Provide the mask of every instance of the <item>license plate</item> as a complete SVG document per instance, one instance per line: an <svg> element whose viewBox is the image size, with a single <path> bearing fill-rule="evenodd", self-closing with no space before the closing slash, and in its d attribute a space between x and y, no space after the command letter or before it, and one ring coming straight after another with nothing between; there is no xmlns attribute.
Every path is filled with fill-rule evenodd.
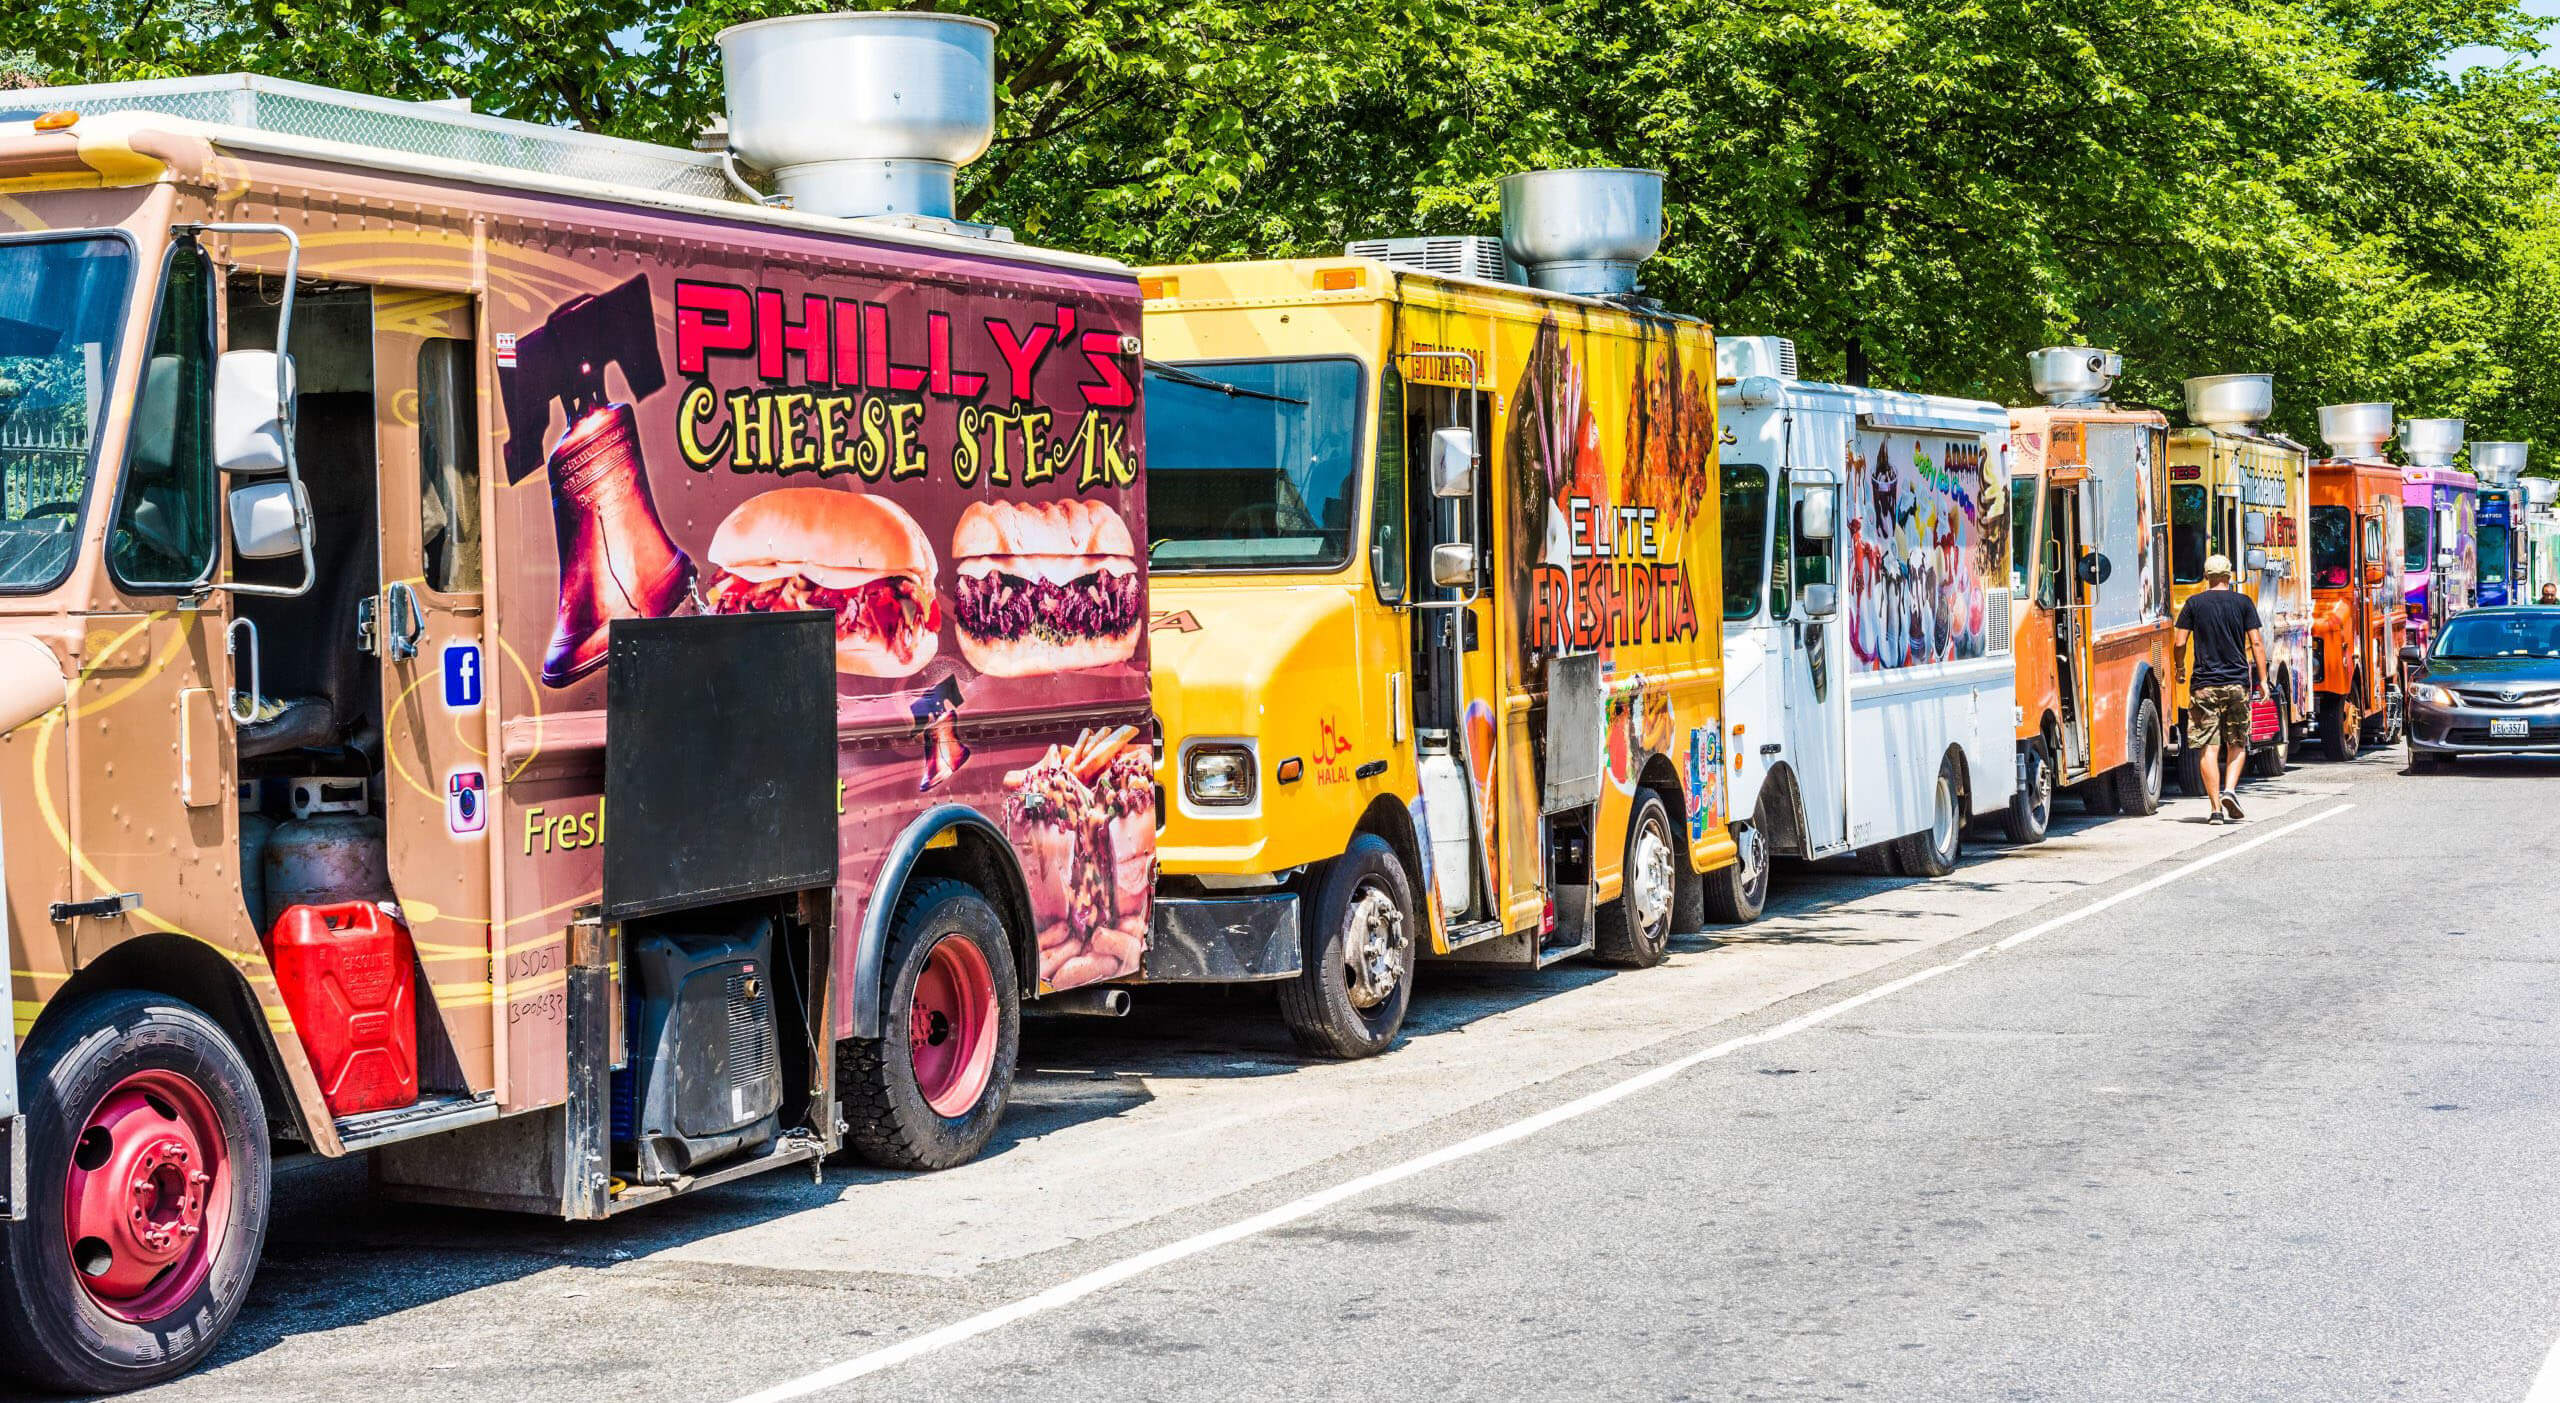
<svg viewBox="0 0 2560 1403"><path fill-rule="evenodd" d="M2523 718L2492 718L2490 725L2490 734L2493 739L2526 739L2530 734L2527 720Z"/></svg>

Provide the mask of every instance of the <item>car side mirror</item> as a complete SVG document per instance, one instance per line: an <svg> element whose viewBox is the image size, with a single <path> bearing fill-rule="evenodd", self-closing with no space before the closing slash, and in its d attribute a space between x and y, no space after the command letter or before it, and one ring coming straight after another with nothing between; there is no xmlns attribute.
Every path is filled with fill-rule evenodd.
<svg viewBox="0 0 2560 1403"><path fill-rule="evenodd" d="M1436 586L1452 589L1466 589L1474 583L1477 559L1474 547L1467 542L1439 544L1433 547L1430 559L1432 580Z"/></svg>
<svg viewBox="0 0 2560 1403"><path fill-rule="evenodd" d="M2369 562L2365 568L2365 582L2369 585L2380 585L2385 583L2386 577L2385 567L2381 564Z"/></svg>
<svg viewBox="0 0 2560 1403"><path fill-rule="evenodd" d="M214 412L215 460L224 473L250 475L280 472L287 466L286 439L291 432L293 368L289 359L269 350L239 350L222 353L217 364Z"/></svg>
<svg viewBox="0 0 2560 1403"><path fill-rule="evenodd" d="M309 507L298 482L277 477L234 488L228 496L235 555L250 559L277 559L301 554L304 544L304 523L309 519Z"/></svg>
<svg viewBox="0 0 2560 1403"><path fill-rule="evenodd" d="M1802 586L1799 596L1802 609L1809 619L1829 619L1837 613L1836 587L1827 583L1814 583Z"/></svg>
<svg viewBox="0 0 2560 1403"><path fill-rule="evenodd" d="M1806 488L1799 514L1798 535L1803 540L1827 542L1834 537L1835 527L1837 489L1829 484Z"/></svg>
<svg viewBox="0 0 2560 1403"><path fill-rule="evenodd" d="M2424 672L2426 663L2426 653L2423 647L2416 645L2404 645L2399 649L2398 658L2406 672Z"/></svg>
<svg viewBox="0 0 2560 1403"><path fill-rule="evenodd" d="M1432 436L1429 459L1430 484L1433 496L1445 499L1464 499L1474 495L1476 452L1472 430L1453 427L1436 430Z"/></svg>

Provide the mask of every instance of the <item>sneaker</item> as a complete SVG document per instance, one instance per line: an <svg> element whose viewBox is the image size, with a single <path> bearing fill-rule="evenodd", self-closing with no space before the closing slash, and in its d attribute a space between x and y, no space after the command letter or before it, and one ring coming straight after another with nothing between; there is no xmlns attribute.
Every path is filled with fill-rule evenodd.
<svg viewBox="0 0 2560 1403"><path fill-rule="evenodd" d="M2211 826L2225 826L2228 822L2221 811L2217 810L2208 815L2206 822Z"/></svg>
<svg viewBox="0 0 2560 1403"><path fill-rule="evenodd" d="M2233 793L2226 791L2222 797L2221 805L2222 813L2235 822L2245 820L2245 814Z"/></svg>

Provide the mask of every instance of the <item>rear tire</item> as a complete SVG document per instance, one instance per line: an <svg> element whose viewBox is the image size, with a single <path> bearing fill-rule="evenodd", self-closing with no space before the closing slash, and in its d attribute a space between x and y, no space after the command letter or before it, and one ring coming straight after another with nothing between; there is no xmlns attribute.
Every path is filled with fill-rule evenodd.
<svg viewBox="0 0 2560 1403"><path fill-rule="evenodd" d="M1933 788L1932 827L1893 840L1891 847L1895 863L1906 876L1936 878L1951 874L1961 853L1962 835L1965 820L1960 773L1952 754L1943 760Z"/></svg>
<svg viewBox="0 0 2560 1403"><path fill-rule="evenodd" d="M2206 790L2203 767L2204 763L2203 752L2190 741L2175 756L2174 770L2180 792L2187 798L2206 798Z"/></svg>
<svg viewBox="0 0 2560 1403"><path fill-rule="evenodd" d="M2351 723L2348 717L2347 696L2335 693L2323 693L2317 703L2317 719L2322 754L2329 762L2342 763L2354 760L2360 749L2362 724L2360 720Z"/></svg>
<svg viewBox="0 0 2560 1403"><path fill-rule="evenodd" d="M1727 867L1705 875L1703 881L1707 919L1719 925L1743 925L1757 920L1764 913L1772 866L1768 843L1757 821L1734 824L1731 832L1737 847L1736 861Z"/></svg>
<svg viewBox="0 0 2560 1403"><path fill-rule="evenodd" d="M2012 845L2034 845L2044 841L2049 832L2055 789L2052 763L2043 741L2039 739L2024 742L2020 749L2020 773L2018 786L2000 819L2002 836Z"/></svg>
<svg viewBox="0 0 2560 1403"><path fill-rule="evenodd" d="M1639 788L1630 807L1619 897L1598 912L1595 924L1593 961L1618 968L1650 968L1667 956L1676 893L1676 861L1679 849L1670 829L1667 809L1656 792Z"/></svg>
<svg viewBox="0 0 2560 1403"><path fill-rule="evenodd" d="M862 1158L881 1167L908 1170L944 1169L966 1162L981 1152L1002 1117L1018 1060L1021 1016L1019 975L1002 917L975 887L944 878L926 882L901 900L884 959L882 1037L846 1040L839 1045L840 1098L849 1126L847 1141Z"/></svg>
<svg viewBox="0 0 2560 1403"><path fill-rule="evenodd" d="M1311 1055L1344 1059L1369 1058L1387 1049L1395 1041L1408 1008L1416 959L1416 905L1406 871L1392 846L1375 834L1361 833L1324 871L1313 906L1313 920L1303 929L1301 973L1277 988L1280 1011L1298 1047Z"/></svg>
<svg viewBox="0 0 2560 1403"><path fill-rule="evenodd" d="M31 1200L24 1220L0 1224L0 1364L13 1377L59 1391L85 1394L129 1390L174 1377L199 1364L231 1327L258 1266L270 1204L269 1132L261 1096L248 1065L224 1032L198 1009L165 996L128 990L94 995L53 1010L19 1054ZM100 1230L71 1242L73 1214ZM138 1224L153 1220L142 1235L127 1235L123 1210ZM137 1186L124 1190L104 1177L131 1172ZM128 1272L148 1282L129 1290L118 1279ZM175 1260L157 1261L175 1238Z"/></svg>
<svg viewBox="0 0 2560 1403"><path fill-rule="evenodd" d="M2116 812L2137 816L2150 816L2160 811L2163 783L2163 744L2157 703L2145 696L2137 709L2134 727L2129 736L2128 762L2110 777Z"/></svg>

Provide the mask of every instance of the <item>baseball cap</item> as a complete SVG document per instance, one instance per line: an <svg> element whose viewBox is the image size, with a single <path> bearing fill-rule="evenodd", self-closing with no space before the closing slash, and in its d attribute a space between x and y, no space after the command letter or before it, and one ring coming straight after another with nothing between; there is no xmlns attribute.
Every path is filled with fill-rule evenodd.
<svg viewBox="0 0 2560 1403"><path fill-rule="evenodd" d="M2202 574L2209 579L2230 577L2233 573L2232 561L2226 556L2219 553L2213 553L2204 560Z"/></svg>

